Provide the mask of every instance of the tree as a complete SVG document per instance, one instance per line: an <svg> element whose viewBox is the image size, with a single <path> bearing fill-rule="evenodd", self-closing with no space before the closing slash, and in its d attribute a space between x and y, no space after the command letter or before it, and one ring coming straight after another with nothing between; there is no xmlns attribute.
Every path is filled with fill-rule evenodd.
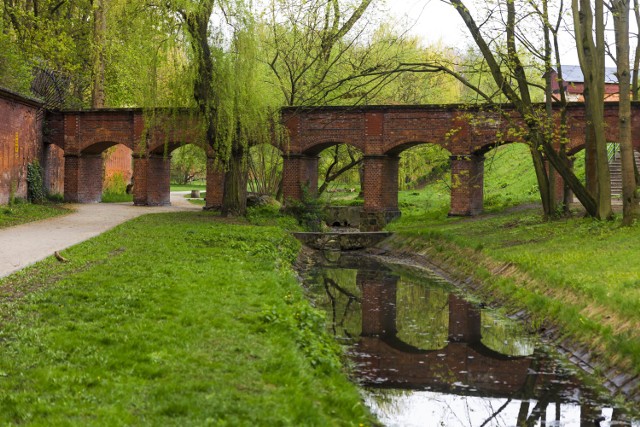
<svg viewBox="0 0 640 427"><path fill-rule="evenodd" d="M175 150L172 154L171 163L171 179L178 184L188 184L193 181L199 179L204 179L206 175L206 155L203 149L193 144L188 144Z"/></svg>
<svg viewBox="0 0 640 427"><path fill-rule="evenodd" d="M581 202L591 216L597 216L599 211L596 201L587 191L575 175L564 157L556 151L554 145L557 141L550 129L547 113L541 114L534 105L530 88L532 84L528 77L517 46L518 41L522 41L527 38L517 33L517 11L514 0L501 1L495 4L500 8L498 15L507 17L503 23L506 36L506 50L499 57L491 47L463 0L442 0L454 7L463 20L485 60L490 73L497 87L500 91L514 106L525 122L527 137L537 179L545 216L552 216L556 213L553 201L553 190L549 176L552 171L546 168L544 162L545 158L561 176ZM439 64L420 64L429 71L443 71L455 76L467 86L473 88L488 102L492 102L493 96L485 93L457 72ZM529 9L520 4L522 13L528 14Z"/></svg>
<svg viewBox="0 0 640 427"><path fill-rule="evenodd" d="M102 108L105 104L105 59L107 24L106 0L93 0L93 19L94 23L93 28L93 56L91 102L93 108Z"/></svg>
<svg viewBox="0 0 640 427"><path fill-rule="evenodd" d="M599 217L599 205L574 174L568 161L562 150L556 151L555 145L560 143L552 125L549 121L548 113L540 112L534 104L530 87L539 87L528 78L524 64L521 59L521 54L517 47L517 41L529 48L533 45L528 40L526 35L518 34L517 30L525 17L531 16L532 0L528 1L516 8L515 0L506 0L493 3L498 10L490 10L483 25L490 21L491 16L507 16L505 21L497 20L503 26L506 37L505 50L493 50L490 43L496 44L495 34L500 32L494 27L486 36L471 14L470 10L462 0L441 0L454 7L464 22L480 51L497 88L506 99L511 102L524 121L526 137L529 143L545 217L556 215L551 175L554 172L546 167L544 159L558 172L591 216ZM466 86L476 91L485 101L492 103L496 94L487 93L454 69L438 63L424 63L422 64L407 64L410 70L429 72L445 72L457 78ZM525 31L532 32L532 28L527 27ZM543 21L548 23L548 17L544 17ZM548 9L537 7L538 11ZM523 16L518 18L517 11Z"/></svg>
<svg viewBox="0 0 640 427"><path fill-rule="evenodd" d="M635 172L635 165L634 150L631 137L630 71L629 56L630 52L629 33L629 10L630 4L629 0L611 0L610 9L613 15L615 34L617 73L619 85L619 138L622 167L623 225L631 225L640 214L640 210Z"/></svg>
<svg viewBox="0 0 640 427"><path fill-rule="evenodd" d="M585 105L587 113L587 134L585 151L587 170L587 186L596 202L596 211L594 217L601 219L607 219L612 217L610 179L604 124L604 86L605 68L604 63L605 53L603 0L595 0L595 10L591 11L591 0L572 0L572 7L576 40L580 65L584 76L584 89Z"/></svg>

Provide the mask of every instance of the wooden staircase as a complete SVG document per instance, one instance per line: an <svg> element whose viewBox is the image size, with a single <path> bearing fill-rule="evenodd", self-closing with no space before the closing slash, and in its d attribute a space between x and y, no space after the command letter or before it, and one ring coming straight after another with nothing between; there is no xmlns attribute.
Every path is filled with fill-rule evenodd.
<svg viewBox="0 0 640 427"><path fill-rule="evenodd" d="M618 150L611 159L609 163L611 183L611 193L612 197L620 197L622 194L622 181L621 158L620 153ZM636 164L640 169L640 153L634 150L634 156Z"/></svg>

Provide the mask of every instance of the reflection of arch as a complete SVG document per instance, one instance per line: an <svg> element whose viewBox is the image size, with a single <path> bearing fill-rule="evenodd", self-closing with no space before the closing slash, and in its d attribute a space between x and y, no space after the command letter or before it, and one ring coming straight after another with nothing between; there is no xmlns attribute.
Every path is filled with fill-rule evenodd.
<svg viewBox="0 0 640 427"><path fill-rule="evenodd" d="M396 329L396 289L398 277L383 271L358 270L357 282L362 291L362 334L356 345L355 357L358 374L368 383L381 387L420 389L427 388L431 390L463 395L488 394L494 397L506 397L523 396L531 392L530 385L532 379L529 375L532 368L533 359L529 357L514 357L498 353L483 344L479 308L452 293L449 297L449 342L444 348L435 350L422 350L399 340Z"/></svg>

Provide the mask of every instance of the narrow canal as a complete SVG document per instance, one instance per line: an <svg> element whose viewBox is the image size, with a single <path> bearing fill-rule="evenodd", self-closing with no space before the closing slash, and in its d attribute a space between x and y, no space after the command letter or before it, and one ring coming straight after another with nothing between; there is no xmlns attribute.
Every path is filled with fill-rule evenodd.
<svg viewBox="0 0 640 427"><path fill-rule="evenodd" d="M575 368L524 330L522 326L475 301L465 298L450 284L435 274L411 272L363 258L349 259L343 256L332 265L312 268L304 273L304 285L317 307L326 311L329 322L327 326L336 339L346 346L354 367L354 374L365 389L365 402L385 426L640 426L640 416L623 410L607 400L606 393L599 393L579 381Z"/></svg>

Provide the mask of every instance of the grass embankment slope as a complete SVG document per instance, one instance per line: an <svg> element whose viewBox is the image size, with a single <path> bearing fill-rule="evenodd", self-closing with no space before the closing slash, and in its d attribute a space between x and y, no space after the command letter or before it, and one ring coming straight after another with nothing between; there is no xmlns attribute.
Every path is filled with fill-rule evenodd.
<svg viewBox="0 0 640 427"><path fill-rule="evenodd" d="M3 330L0 357L0 424L38 425L319 425L356 425L370 421L356 388L346 380L333 339L326 335L322 317L309 306L289 266L299 246L282 228L225 222L206 212L148 215L126 223L98 237L62 252L68 264L49 259L1 281Z"/></svg>
<svg viewBox="0 0 640 427"><path fill-rule="evenodd" d="M55 203L35 204L24 202L18 202L10 205L0 205L0 228L4 228L30 222L67 214L73 212L63 205Z"/></svg>
<svg viewBox="0 0 640 427"><path fill-rule="evenodd" d="M619 221L597 221L584 218L578 212L573 218L547 222L542 221L540 208L521 208L503 211L499 209L531 200L531 193L525 190L535 184L531 172L513 167L508 163L502 166L496 163L494 169L486 172L488 214L475 218L446 218L448 199L436 189L430 192L434 209L426 210L418 203L411 203L411 194L406 195L402 218L388 227L402 236L393 244L425 255L447 269L454 270L459 278L465 280L470 277L483 284L483 293L512 307L528 309L533 326L546 327L559 326L563 338L589 349L596 362L607 362L600 366L613 366L633 374L640 374L640 265L640 224L622 228ZM500 194L503 189L507 196Z"/></svg>

